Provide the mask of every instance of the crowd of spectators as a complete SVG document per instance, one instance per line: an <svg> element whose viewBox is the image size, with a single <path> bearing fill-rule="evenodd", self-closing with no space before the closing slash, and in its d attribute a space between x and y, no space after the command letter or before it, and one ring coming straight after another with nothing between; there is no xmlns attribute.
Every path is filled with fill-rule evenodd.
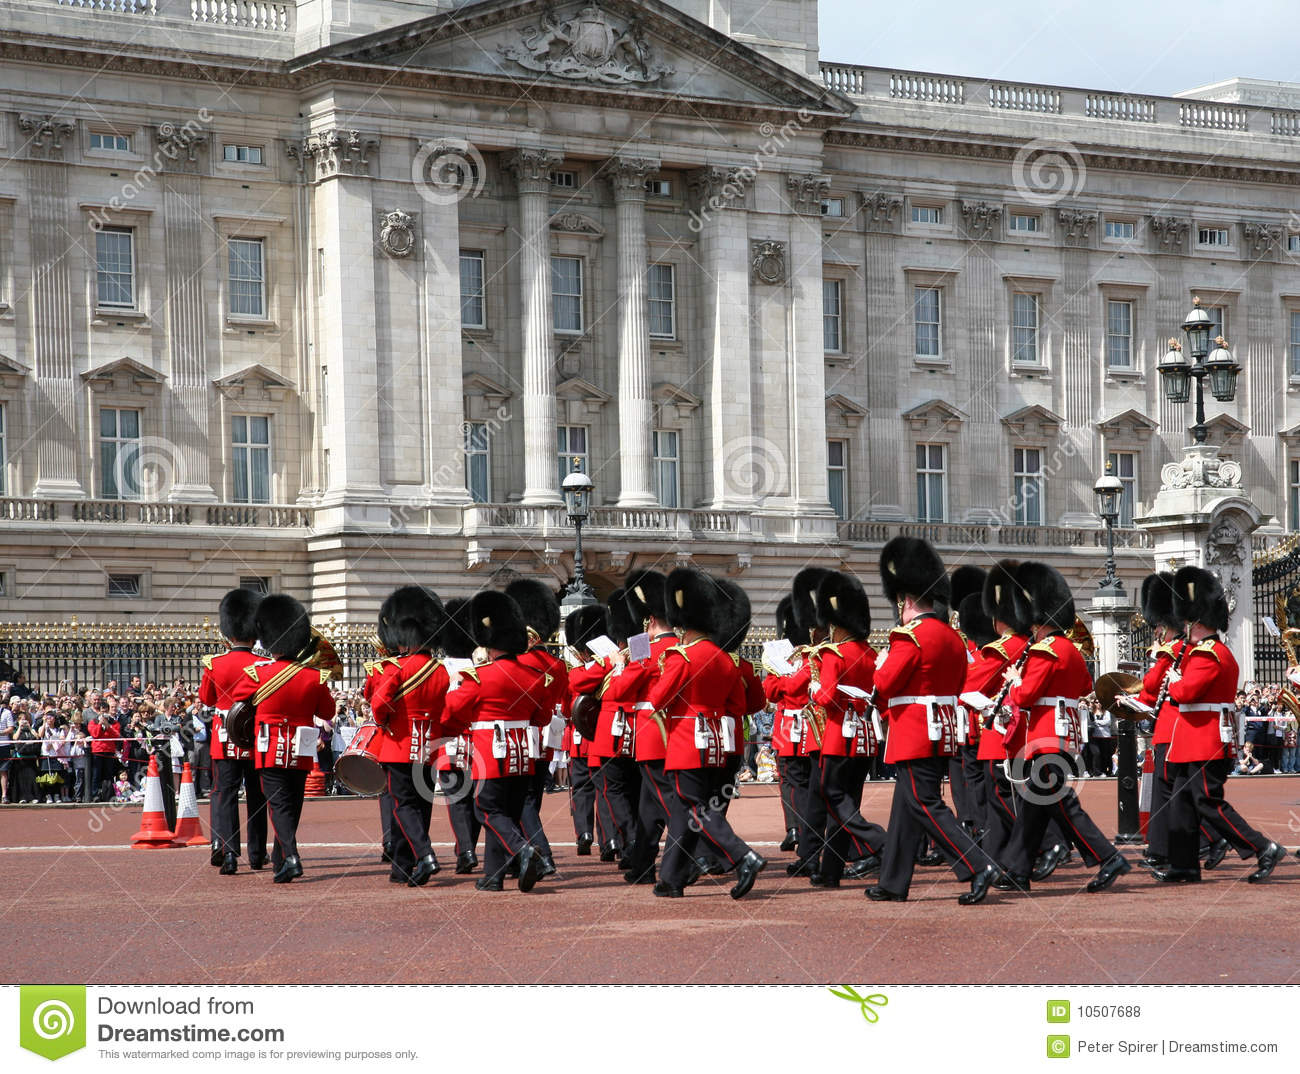
<svg viewBox="0 0 1300 1074"><path fill-rule="evenodd" d="M1282 686L1264 686L1248 683L1236 698L1239 720L1244 727L1244 742L1240 749L1236 771L1240 774L1297 773L1300 769L1297 745L1298 720L1281 701Z"/></svg>

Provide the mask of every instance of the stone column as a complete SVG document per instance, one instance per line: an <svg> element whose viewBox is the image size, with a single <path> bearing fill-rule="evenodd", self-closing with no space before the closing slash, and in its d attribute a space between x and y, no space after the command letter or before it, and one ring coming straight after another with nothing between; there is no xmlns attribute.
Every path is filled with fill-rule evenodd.
<svg viewBox="0 0 1300 1074"><path fill-rule="evenodd" d="M1091 599L1089 628L1093 638L1096 654L1095 661L1098 674L1116 671L1121 659L1121 636L1130 621L1135 610L1134 595L1125 590L1118 593L1097 591Z"/></svg>
<svg viewBox="0 0 1300 1074"><path fill-rule="evenodd" d="M969 467L965 475L969 483L965 490L950 489L954 522L959 518L957 504L965 500L964 518L972 521L995 522L1005 519L1007 473L994 461L1006 457L1005 432L998 409L999 395L996 385L1006 380L997 343L1001 281L994 243L1001 230L1002 208L983 202L961 202L963 234L969 240L957 285L962 297L961 309L987 311L987 315L966 326L969 356L967 365L968 389L960 408L966 410L970 419L962 449L970 460L989 460Z"/></svg>
<svg viewBox="0 0 1300 1074"><path fill-rule="evenodd" d="M520 246L519 259L522 338L525 481L522 503L526 505L557 505L563 502L558 489L556 458L556 410L549 238L550 169L562 160L561 154L540 148L520 148L506 157L503 165L516 178L520 218Z"/></svg>
<svg viewBox="0 0 1300 1074"><path fill-rule="evenodd" d="M888 191L860 192L860 213L864 226L864 255L867 298L867 322L864 332L866 395L863 401L870 411L866 424L868 477L865 487L871 520L900 521L907 517L903 507L902 467L911 465L911 460L899 461L901 435L899 385L907 380L900 356L911 354L914 348L906 336L911 320L898 314L910 304L910 294L901 295L896 235L900 226L902 198Z"/></svg>
<svg viewBox="0 0 1300 1074"><path fill-rule="evenodd" d="M1059 210L1057 224L1063 245L1062 287L1065 298L1060 314L1062 346L1059 374L1055 375L1054 404L1065 421L1057 447L1062 464L1051 487L1066 494L1053 502L1061 525L1090 528L1098 526L1092 502L1095 459L1095 402L1100 386L1097 370L1098 355L1094 344L1092 302L1094 287L1091 252L1099 220L1096 212L1066 208ZM1058 519L1047 517L1045 523L1054 524ZM1049 465L1054 453L1046 453Z"/></svg>
<svg viewBox="0 0 1300 1074"><path fill-rule="evenodd" d="M755 481L774 463L765 457L764 444L756 442L753 434L750 343L750 255L743 199L745 181L739 172L722 166L709 166L690 173L691 227L699 234L703 338L705 350L701 373L706 419L704 442L708 506L718 509L745 509L753 506Z"/></svg>
<svg viewBox="0 0 1300 1074"><path fill-rule="evenodd" d="M647 252L644 213L646 177L658 168L658 162L642 158L614 158L603 169L615 196L618 262L618 399L620 478L619 507L653 506L657 501L653 484L651 438L652 429L647 280Z"/></svg>

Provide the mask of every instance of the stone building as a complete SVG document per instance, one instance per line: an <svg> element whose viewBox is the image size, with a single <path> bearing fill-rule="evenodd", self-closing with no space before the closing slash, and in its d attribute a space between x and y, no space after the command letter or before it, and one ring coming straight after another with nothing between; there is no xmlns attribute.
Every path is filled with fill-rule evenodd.
<svg viewBox="0 0 1300 1074"><path fill-rule="evenodd" d="M1196 295L1213 311L1243 369L1236 402L1212 405L1211 441L1238 463L1273 532L1296 528L1300 474L1299 100L1294 86L1236 80L1170 99L822 61L814 3L803 0L480 0L22 0L0 0L0 614L9 619L192 619L240 580L305 594L318 614L362 621L392 586L414 577L450 594L476 589L502 567L566 580L573 551L558 484L576 456L596 481L586 548L601 588L634 566L688 561L742 580L764 615L795 569L812 560L859 570L874 593L878 548L900 531L929 535L952 561L1010 555L1049 558L1089 593L1106 554L1091 489L1109 459L1127 486L1117 557L1130 582L1151 566L1146 535L1130 528L1185 442L1190 410L1165 402L1155 368ZM866 45L833 44L833 59L873 59Z"/></svg>

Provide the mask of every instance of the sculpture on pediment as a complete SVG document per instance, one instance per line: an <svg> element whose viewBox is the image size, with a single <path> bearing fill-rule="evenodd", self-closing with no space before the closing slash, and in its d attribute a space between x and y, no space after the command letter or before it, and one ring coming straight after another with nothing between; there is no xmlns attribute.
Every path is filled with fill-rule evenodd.
<svg viewBox="0 0 1300 1074"><path fill-rule="evenodd" d="M1161 246L1167 248L1181 248L1190 228L1190 221L1170 216L1168 217L1152 217L1150 225L1152 232L1158 236Z"/></svg>
<svg viewBox="0 0 1300 1074"><path fill-rule="evenodd" d="M1221 519L1211 530L1208 536L1206 558L1207 564L1225 564L1240 565L1245 562L1244 535L1237 526L1225 519Z"/></svg>
<svg viewBox="0 0 1300 1074"><path fill-rule="evenodd" d="M550 5L545 8L540 23L519 35L518 43L500 46L501 55L528 69L567 79L616 85L635 84L652 84L673 73L673 67L657 61L638 18L620 29L596 3L590 3L568 20L561 20Z"/></svg>
<svg viewBox="0 0 1300 1074"><path fill-rule="evenodd" d="M994 230L1001 218L1003 210L1001 206L996 206L983 202L976 203L963 201L960 206L967 234L971 238L987 237Z"/></svg>

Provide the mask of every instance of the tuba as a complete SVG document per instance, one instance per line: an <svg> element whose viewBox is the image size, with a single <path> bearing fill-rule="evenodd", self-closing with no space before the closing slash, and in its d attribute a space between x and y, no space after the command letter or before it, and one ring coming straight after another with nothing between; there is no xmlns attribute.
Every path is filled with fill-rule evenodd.
<svg viewBox="0 0 1300 1074"><path fill-rule="evenodd" d="M1280 642L1286 652L1288 667L1288 679L1295 685L1300 686L1295 680L1290 678L1290 672L1300 665L1300 627L1289 625L1288 618L1288 605L1294 604L1295 596L1294 592L1290 601L1283 595L1277 596L1275 605L1276 620L1280 630ZM1291 686L1283 684L1279 696L1279 703L1286 708L1293 718L1300 719L1300 697Z"/></svg>
<svg viewBox="0 0 1300 1074"><path fill-rule="evenodd" d="M344 667L333 646L320 631L312 627L312 643L309 654L298 662L305 667L313 668L328 673L329 681L338 681L342 679Z"/></svg>

